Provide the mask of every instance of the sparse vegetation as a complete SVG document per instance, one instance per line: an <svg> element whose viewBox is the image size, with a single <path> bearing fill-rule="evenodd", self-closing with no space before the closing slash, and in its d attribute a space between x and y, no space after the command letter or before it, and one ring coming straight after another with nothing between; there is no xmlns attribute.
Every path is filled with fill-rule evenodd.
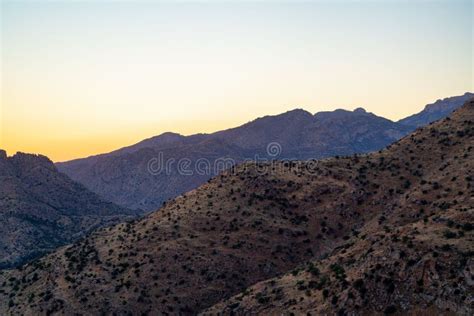
<svg viewBox="0 0 474 316"><path fill-rule="evenodd" d="M70 246L59 250L32 264L0 274L0 314L73 313L78 310L85 313L151 314L155 311L171 314L192 314L202 311L243 314L288 312L297 315L306 310L314 314L392 314L429 306L435 313L449 307L454 313L471 314L473 308L467 303L470 293L469 264L473 249L472 186L467 188L466 173L474 169L472 154L473 124L474 110L470 107L454 114L450 121L437 123L418 131L379 153L323 160L314 174L305 173L304 162L276 162L274 173L261 174L253 164L237 165L235 174L226 171L198 189L170 201L160 210L142 219L99 230Z"/></svg>

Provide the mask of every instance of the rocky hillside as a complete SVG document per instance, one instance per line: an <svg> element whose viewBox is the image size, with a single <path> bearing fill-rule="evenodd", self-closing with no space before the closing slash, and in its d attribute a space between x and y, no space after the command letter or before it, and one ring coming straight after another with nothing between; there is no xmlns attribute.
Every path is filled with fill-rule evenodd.
<svg viewBox="0 0 474 316"><path fill-rule="evenodd" d="M368 155L306 162L246 163L222 173L204 185L168 203L161 209L138 221L99 230L84 239L17 270L5 271L0 275L0 314L26 315L58 313L70 314L80 311L86 314L186 314L224 312L278 314L288 311L297 314L344 313L443 312L469 315L473 313L473 240L474 100L448 118L418 131L380 152Z"/></svg>
<svg viewBox="0 0 474 316"><path fill-rule="evenodd" d="M69 243L94 228L129 218L133 212L104 201L81 185L71 180L65 175L57 171L55 166L47 157L20 153L8 158L4 150L0 150L0 269L16 265L50 251L61 245Z"/></svg>
<svg viewBox="0 0 474 316"><path fill-rule="evenodd" d="M208 309L204 314L280 314L284 312L297 314L308 313L315 315L326 314L371 314L375 313L425 315L472 315L474 311L474 156L474 100L454 114L450 119L416 132L380 154L368 156L363 162L359 175L365 184L364 194L372 196L370 205L363 203L365 211L373 212L373 216L359 228L352 231L346 241L327 254L301 265L284 275L258 283L239 294Z"/></svg>
<svg viewBox="0 0 474 316"><path fill-rule="evenodd" d="M362 153L378 150L399 139L413 129L366 112L362 108L353 112L341 110L313 115L303 110L295 110L280 115L263 117L239 127L207 135L199 134L186 137L177 134L167 133L111 153L57 164L59 169L94 192L113 202L126 207L148 211L155 210L165 201L197 187L222 170L214 167L217 159L239 163L246 159L300 159L319 158L356 153ZM149 163L157 159L162 154L163 163L174 161L170 168L159 173L150 172ZM183 159L189 159L189 169L193 174L179 172L177 163ZM199 172L195 166L204 159L209 167L203 172ZM276 152L267 150L269 145L276 143Z"/></svg>

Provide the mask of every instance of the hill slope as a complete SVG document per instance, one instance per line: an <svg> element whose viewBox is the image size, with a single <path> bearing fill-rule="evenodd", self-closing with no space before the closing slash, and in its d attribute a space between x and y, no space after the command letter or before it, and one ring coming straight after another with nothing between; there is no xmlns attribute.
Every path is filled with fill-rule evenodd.
<svg viewBox="0 0 474 316"><path fill-rule="evenodd" d="M8 158L5 152L0 149L0 268L16 265L70 242L94 228L129 218L133 212L104 201L81 185L70 180L66 175L59 173L53 163L47 157L20 153Z"/></svg>
<svg viewBox="0 0 474 316"><path fill-rule="evenodd" d="M297 312L309 310L333 313L343 308L345 312L360 310L371 312L397 309L414 311L419 308L449 309L461 314L472 314L472 251L473 193L474 101L452 114L451 118L417 131L382 152L363 156L305 162L282 162L270 164L243 164L218 176L199 188L170 202L159 211L131 224L122 224L95 232L80 242L62 249L18 270L7 271L0 275L0 314L29 314L59 311L68 314L75 312L131 314L149 313L194 314L237 294L253 284L258 284L241 299L237 297L213 307L210 311L229 311L277 313L294 307ZM279 286L264 292L267 283L257 283L278 276L316 258L322 258L295 276L303 280L296 296L293 275L268 281ZM302 296L300 288L309 291Z"/></svg>

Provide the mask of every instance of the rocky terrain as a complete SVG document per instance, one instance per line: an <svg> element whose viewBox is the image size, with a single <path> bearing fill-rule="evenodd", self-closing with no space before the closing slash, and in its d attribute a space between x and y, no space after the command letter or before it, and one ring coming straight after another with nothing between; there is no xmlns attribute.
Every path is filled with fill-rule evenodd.
<svg viewBox="0 0 474 316"><path fill-rule="evenodd" d="M365 194L372 196L370 205L364 207L365 211L375 210L374 216L357 229L353 229L346 241L327 254L301 265L284 275L261 282L218 304L207 310L202 314L280 314L284 312L296 314L371 314L452 315L472 315L474 308L474 156L474 101L470 101L464 108L456 112L451 118L416 132L380 154L367 156L363 165L370 165L361 175L366 185ZM393 180L403 182L402 187L393 186Z"/></svg>
<svg viewBox="0 0 474 316"><path fill-rule="evenodd" d="M146 212L154 210L167 200L197 187L219 173L222 169L214 168L217 159L230 159L236 164L248 159L318 159L340 155L377 151L406 135L417 127L426 125L435 120L445 117L474 94L467 93L462 96L443 99L427 106L422 112L398 122L394 122L367 112L361 108L352 111L338 110L331 112L321 112L314 115L304 110L295 110L279 115L262 117L239 127L210 134L200 134L185 136L173 133L166 133L110 153L57 164L58 169L106 199L124 207L142 210ZM148 167L150 162L156 159L162 155L164 164L172 158L174 165L168 172L151 173ZM193 174L179 172L176 163L182 159L189 159L189 169ZM277 156L268 155L267 146L275 142L279 143ZM204 172L196 172L196 165L203 159L208 162L209 168Z"/></svg>
<svg viewBox="0 0 474 316"><path fill-rule="evenodd" d="M72 242L89 231L98 227L130 218L135 213L103 200L96 195L58 171L52 162L44 156L19 153L9 158L4 151L0 150L0 269L16 265L55 249L59 246Z"/></svg>
<svg viewBox="0 0 474 316"><path fill-rule="evenodd" d="M12 315L61 314L194 314L200 312L207 314L355 314L449 314L472 315L474 311L473 257L474 183L474 99L457 110L448 118L416 131L380 152L361 156L338 157L326 160L301 162L245 163L222 173L197 189L176 198L157 211L140 220L98 230L82 240L15 270L3 271L0 275L0 314Z"/></svg>

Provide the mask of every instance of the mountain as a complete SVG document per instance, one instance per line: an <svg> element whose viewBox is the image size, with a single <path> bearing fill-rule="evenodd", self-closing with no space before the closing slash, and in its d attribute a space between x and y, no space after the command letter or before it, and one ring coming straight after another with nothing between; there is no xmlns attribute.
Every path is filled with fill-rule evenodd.
<svg viewBox="0 0 474 316"><path fill-rule="evenodd" d="M353 314L409 313L473 315L474 285L472 281L474 240L472 225L474 221L474 99L456 111L448 118L421 129L376 153L302 162L276 161L263 163L247 162L227 170L200 187L168 202L163 208L139 220L98 230L82 240L15 270L3 271L0 275L0 314L72 314L78 311L87 314L195 314L199 312L231 314Z"/></svg>
<svg viewBox="0 0 474 316"><path fill-rule="evenodd" d="M463 104L470 99L474 97L473 93L466 92L465 94L461 96L449 97L444 99L440 99L433 103L425 106L424 110L419 113L413 115L403 119L397 122L402 124L415 127L419 127L427 125L430 123L445 117Z"/></svg>
<svg viewBox="0 0 474 316"><path fill-rule="evenodd" d="M339 155L377 151L405 135L414 128L399 124L360 109L352 112L341 110L314 114L298 109L278 115L260 118L236 128L209 134L198 134L185 137L177 134L168 133L145 140L137 144L110 153L57 164L58 169L106 199L125 207L147 211L151 211L161 206L164 201L195 188L220 172L223 161L226 166L248 160L275 159L316 159ZM159 173L150 171L150 163L156 162L161 155L163 164L173 162L170 168ZM192 173L178 171L178 161L189 160L189 169ZM204 172L199 172L195 166L204 163L206 167Z"/></svg>
<svg viewBox="0 0 474 316"><path fill-rule="evenodd" d="M360 108L353 111L338 110L331 112L321 112L314 115L300 109L295 110L279 115L261 118L237 128L219 132L211 135L212 138L219 138L226 141L262 154L268 143L277 142L281 147L282 151L278 158L291 159L309 159L322 158L337 155L368 152L380 149L405 135L409 129L404 126L400 126L391 121L368 112Z"/></svg>
<svg viewBox="0 0 474 316"><path fill-rule="evenodd" d="M0 150L0 268L4 268L14 266L50 251L62 245L72 242L89 231L95 228L129 218L135 213L105 201L79 184L71 180L65 175L58 172L55 165L45 156L20 153L8 158L5 151Z"/></svg>
<svg viewBox="0 0 474 316"><path fill-rule="evenodd" d="M341 315L371 314L450 315L472 315L474 311L474 232L474 98L462 108L455 112L452 117L416 132L380 154L368 156L359 170L356 180L365 183L363 195L372 196L372 206L364 206L364 211L372 214L363 225L352 230L346 241L326 254L304 264L283 275L260 282L204 311L202 315L229 314L300 314L304 313L320 315L336 314ZM380 176L386 177L383 182L377 181Z"/></svg>

